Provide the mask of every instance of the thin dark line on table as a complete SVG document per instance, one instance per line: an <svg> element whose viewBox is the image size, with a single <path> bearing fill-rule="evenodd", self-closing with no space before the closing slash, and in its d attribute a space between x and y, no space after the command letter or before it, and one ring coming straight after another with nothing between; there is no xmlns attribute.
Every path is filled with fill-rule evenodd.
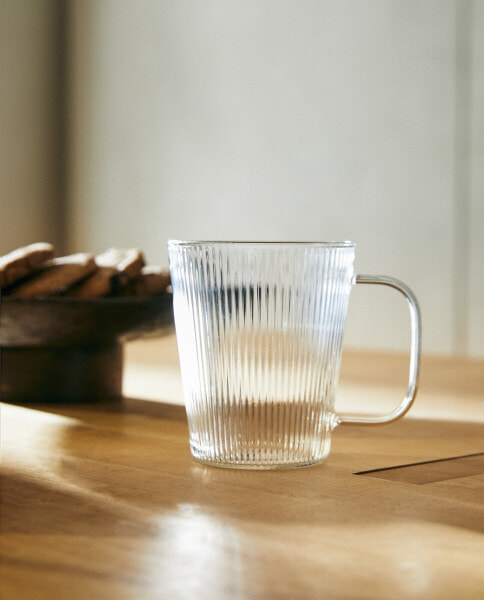
<svg viewBox="0 0 484 600"><path fill-rule="evenodd" d="M387 471L422 465L436 463L451 461L467 458L479 456L483 456L484 452L470 454L431 460L405 464L388 467L384 467L362 471L356 472L353 474L357 475L361 475L378 472Z"/></svg>

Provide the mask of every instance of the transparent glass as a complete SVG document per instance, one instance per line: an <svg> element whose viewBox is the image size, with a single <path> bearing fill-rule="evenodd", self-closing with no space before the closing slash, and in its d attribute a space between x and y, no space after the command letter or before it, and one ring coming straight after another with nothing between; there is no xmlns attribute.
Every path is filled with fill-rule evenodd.
<svg viewBox="0 0 484 600"><path fill-rule="evenodd" d="M192 454L199 461L213 465L261 469L310 465L325 460L330 450L331 430L343 419L334 414L334 398L339 373L344 327L351 288L356 280L354 270L355 246L351 243L302 243L202 242L169 241L168 245L174 300L175 321ZM348 422L358 422L357 418L347 417Z"/></svg>

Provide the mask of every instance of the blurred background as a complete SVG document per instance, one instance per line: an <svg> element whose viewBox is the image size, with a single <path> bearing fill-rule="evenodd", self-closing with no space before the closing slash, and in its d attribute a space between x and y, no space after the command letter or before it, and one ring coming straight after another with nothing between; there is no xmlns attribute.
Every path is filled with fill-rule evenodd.
<svg viewBox="0 0 484 600"><path fill-rule="evenodd" d="M357 272L398 276L413 288L422 304L425 353L484 357L484 0L104 0L0 0L1 77L0 254L34 241L52 241L60 254L81 251L99 252L110 246L143 248L150 264L167 265L166 239L300 240L351 240L357 243ZM399 351L409 348L408 318L406 302L389 289L354 288L345 340L348 347Z"/></svg>

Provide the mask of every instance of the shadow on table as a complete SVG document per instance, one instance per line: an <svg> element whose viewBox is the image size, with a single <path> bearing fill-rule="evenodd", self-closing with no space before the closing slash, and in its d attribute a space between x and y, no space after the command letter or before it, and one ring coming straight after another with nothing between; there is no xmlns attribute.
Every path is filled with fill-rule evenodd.
<svg viewBox="0 0 484 600"><path fill-rule="evenodd" d="M10 471L4 468L2 472L1 481L2 492L1 496L2 516L0 529L2 534L15 533L62 535L67 534L85 536L107 535L134 536L149 534L153 528L128 504L107 501L105 496L64 481L49 481L27 477L22 473Z"/></svg>
<svg viewBox="0 0 484 600"><path fill-rule="evenodd" d="M56 403L41 403L23 404L26 408L30 408L68 417L74 418L82 422L88 423L98 419L100 414L112 415L114 420L118 416L143 415L157 419L165 419L182 422L186 422L186 414L184 405L179 405L161 401L127 397L123 397L118 399L112 399L100 402L68 403L64 404Z"/></svg>

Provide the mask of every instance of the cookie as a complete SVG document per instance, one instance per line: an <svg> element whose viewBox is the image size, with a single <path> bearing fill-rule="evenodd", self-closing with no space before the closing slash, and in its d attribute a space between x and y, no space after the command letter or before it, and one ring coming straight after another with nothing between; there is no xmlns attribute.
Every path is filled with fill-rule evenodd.
<svg viewBox="0 0 484 600"><path fill-rule="evenodd" d="M122 273L126 275L128 279L134 278L140 274L142 269L145 264L143 253L137 249L128 249L126 250L113 248L109 248L104 252L96 257L96 262L99 267L108 267L117 269L119 273Z"/></svg>
<svg viewBox="0 0 484 600"><path fill-rule="evenodd" d="M13 287L10 292L10 296L20 298L34 298L59 294L97 270L97 266L92 254L80 253L47 261L39 271L24 281Z"/></svg>
<svg viewBox="0 0 484 600"><path fill-rule="evenodd" d="M98 267L95 272L71 287L64 292L63 296L83 298L97 298L107 296L116 291L119 286L119 275L117 269L109 267Z"/></svg>
<svg viewBox="0 0 484 600"><path fill-rule="evenodd" d="M94 258L98 267L97 271L79 283L66 290L63 295L71 297L88 298L104 297L110 295L117 295L132 279L140 274L144 264L143 254L139 250L133 249L126 250L111 248Z"/></svg>
<svg viewBox="0 0 484 600"><path fill-rule="evenodd" d="M0 287L5 288L26 277L37 270L41 265L54 256L54 247L48 243L35 243L15 250L1 257L0 258Z"/></svg>
<svg viewBox="0 0 484 600"><path fill-rule="evenodd" d="M159 294L165 292L167 288L171 283L170 274L168 270L153 266L145 266L142 270L139 276L134 279L126 286L122 292L122 296L147 296Z"/></svg>

